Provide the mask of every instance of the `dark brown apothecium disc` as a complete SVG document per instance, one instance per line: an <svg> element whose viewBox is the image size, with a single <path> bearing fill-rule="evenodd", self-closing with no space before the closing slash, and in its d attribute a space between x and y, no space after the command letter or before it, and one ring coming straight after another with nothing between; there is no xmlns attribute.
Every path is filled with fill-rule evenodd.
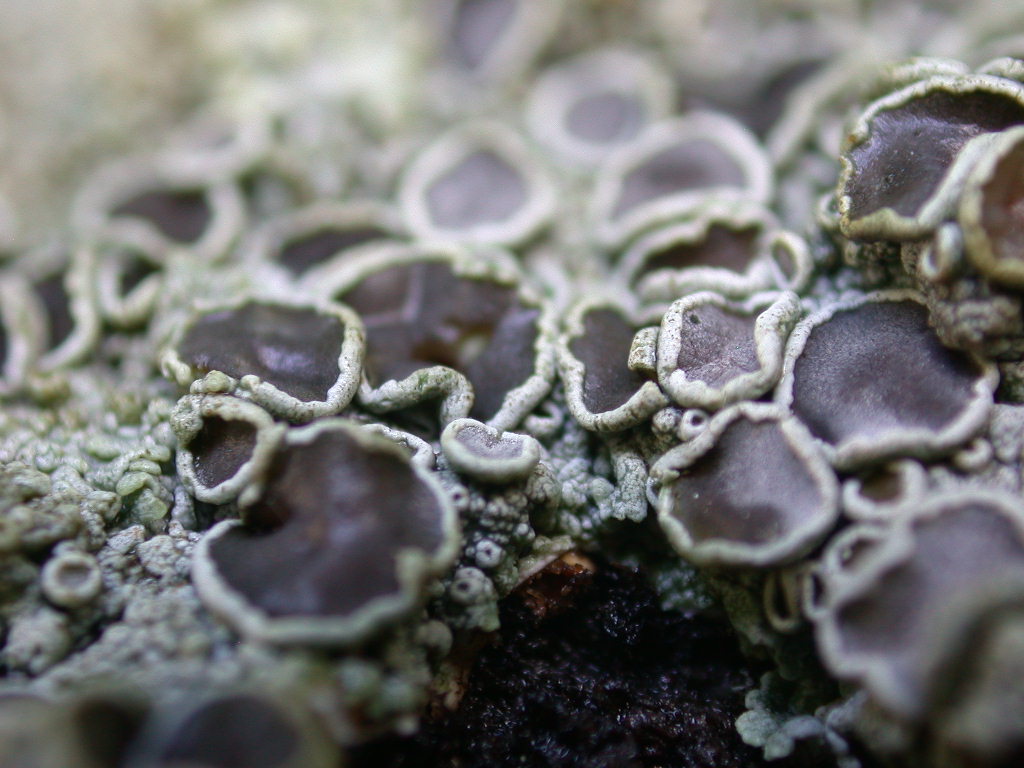
<svg viewBox="0 0 1024 768"><path fill-rule="evenodd" d="M869 240L894 240L921 239L940 222L948 206L937 198L949 172L969 141L981 135L998 132L1024 122L1024 89L1016 82L989 76L964 76L960 78L937 77L911 85L874 103L861 117L841 158L844 166L838 193L842 229L848 237Z"/></svg>
<svg viewBox="0 0 1024 768"><path fill-rule="evenodd" d="M846 468L899 455L927 456L946 451L966 441L981 427L991 405L996 376L993 367L965 353L944 347L928 324L927 308L905 293L826 310L803 321L793 333L786 354L786 370L778 397L831 449L835 463Z"/></svg>
<svg viewBox="0 0 1024 768"><path fill-rule="evenodd" d="M229 420L216 417L206 417L202 429L189 445L193 458L196 478L206 487L214 487L233 477L244 463L250 459L256 444L257 428L252 424L239 420Z"/></svg>
<svg viewBox="0 0 1024 768"><path fill-rule="evenodd" d="M627 361L636 330L622 314L614 308L596 308L585 315L583 333L570 342L569 348L585 367L582 395L584 405L594 413L611 411L624 405L649 378L628 368Z"/></svg>
<svg viewBox="0 0 1024 768"><path fill-rule="evenodd" d="M367 223L346 228L340 226L322 228L296 237L287 241L277 255L276 260L294 276L299 276L313 267L326 262L339 253L372 242L392 237L392 233Z"/></svg>
<svg viewBox="0 0 1024 768"><path fill-rule="evenodd" d="M260 481L267 465L285 429L285 425L276 422L264 409L247 400L223 394L189 394L180 399L172 412L170 424L178 440L177 465L179 476L185 486L196 498L206 503L222 504L243 496L243 501L249 500L253 491L246 491Z"/></svg>
<svg viewBox="0 0 1024 768"><path fill-rule="evenodd" d="M394 444L342 421L323 421L292 433L270 462L259 499L243 508L243 524L231 521L210 531L197 557L194 578L203 600L244 634L285 643L342 644L358 640L419 604L425 582L449 564L457 542L454 515L446 496L426 472L412 465Z"/></svg>
<svg viewBox="0 0 1024 768"><path fill-rule="evenodd" d="M249 302L238 307L203 315L190 326L178 346L178 353L183 361L201 372L217 370L235 378L252 374L300 400L315 401L326 400L339 375L338 359L342 348L345 327L339 318L308 309L254 302Z"/></svg>
<svg viewBox="0 0 1024 768"><path fill-rule="evenodd" d="M174 732L167 737L167 742L159 751L162 759L173 764L177 763L203 765L243 765L253 768L274 768L290 764L288 760L299 750L299 735L294 728L273 706L255 697L236 695L211 701L191 712Z"/></svg>
<svg viewBox="0 0 1024 768"><path fill-rule="evenodd" d="M685 331L679 335L678 355L675 361L675 368L684 372L688 378L703 382L711 387L719 387L739 375L756 372L760 368L754 336L755 315L743 315L729 309L709 303L693 307L683 315L682 321Z"/></svg>
<svg viewBox="0 0 1024 768"><path fill-rule="evenodd" d="M717 144L705 139L691 139L669 146L656 152L628 172L623 179L621 192L612 211L612 218L618 218L648 202L692 190L710 189L717 187L741 187L745 181L744 170L736 160L724 152Z"/></svg>
<svg viewBox="0 0 1024 768"><path fill-rule="evenodd" d="M195 703L191 699L182 709L159 712L152 719L147 733L138 741L128 768L157 766L164 768L191 766L198 768L335 768L339 763L338 749L312 720L308 711L301 704L269 698L266 694L241 690L217 694Z"/></svg>
<svg viewBox="0 0 1024 768"><path fill-rule="evenodd" d="M75 320L72 313L71 304L71 298L65 286L67 271L62 269L33 284L33 289L40 300L45 310L48 323L48 335L46 343L46 349L54 349L70 336L75 327Z"/></svg>
<svg viewBox="0 0 1024 768"><path fill-rule="evenodd" d="M471 417L485 422L501 409L507 394L533 376L540 310L521 303L514 286L457 275L448 263L437 261L416 261L386 267L365 277L337 297L360 313L366 326L367 340L366 373L373 386L388 380L401 380L420 369L437 365L447 366L465 375L474 389Z"/></svg>
<svg viewBox="0 0 1024 768"><path fill-rule="evenodd" d="M662 485L658 506L660 521L674 547L684 556L704 565L773 566L797 557L819 542L833 526L838 510L838 481L802 425L773 406L744 404L720 413L700 436L665 455L651 471Z"/></svg>
<svg viewBox="0 0 1024 768"><path fill-rule="evenodd" d="M213 215L211 207L203 191L198 190L153 189L141 192L118 204L112 211L113 216L129 216L143 219L151 223L166 237L179 243L193 243L200 239L211 222Z"/></svg>
<svg viewBox="0 0 1024 768"><path fill-rule="evenodd" d="M724 268L740 273L746 270L753 258L757 255L756 242L762 228L755 225L737 229L720 223L712 223L700 239L675 240L667 242L659 248L653 249L645 256L642 267L635 272L635 281L649 273L663 269L675 270L703 266Z"/></svg>

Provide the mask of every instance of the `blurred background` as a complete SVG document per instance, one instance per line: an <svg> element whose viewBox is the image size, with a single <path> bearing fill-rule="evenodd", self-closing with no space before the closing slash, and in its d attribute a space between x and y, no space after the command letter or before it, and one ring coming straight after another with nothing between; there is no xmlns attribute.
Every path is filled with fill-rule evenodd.
<svg viewBox="0 0 1024 768"><path fill-rule="evenodd" d="M384 61L414 50L400 41L415 25L410 11L417 3L404 0L74 0L3 0L0 4L0 240L33 239L65 218L68 198L85 173L106 157L141 151L160 144L175 125L201 105L212 104L214 109L235 110L256 99L266 80L302 71L328 56L344 58L350 76L341 86L389 95L387 88L367 87L367 78L395 82L394 63Z"/></svg>
<svg viewBox="0 0 1024 768"><path fill-rule="evenodd" d="M37 238L66 217L67 199L84 174L102 159L160 145L168 131L201 105L227 111L243 110L258 102L274 79L298 77L320 89L356 90L380 120L399 121L417 109L414 85L423 68L424 32L438 4L426 0L3 0L0 4L0 245ZM571 0L568 12L592 17L597 9L608 17L607 38L627 37L637 28L628 21L642 15L649 23L642 25L681 45L690 62L719 77L731 77L753 64L758 45L776 46L762 22L784 16L799 17L843 47L880 59L913 53L937 55L956 50L961 38L955 20L967 4L900 0ZM982 2L992 8L990 15L971 3L971 19L988 19L993 30L999 29L1014 3Z"/></svg>

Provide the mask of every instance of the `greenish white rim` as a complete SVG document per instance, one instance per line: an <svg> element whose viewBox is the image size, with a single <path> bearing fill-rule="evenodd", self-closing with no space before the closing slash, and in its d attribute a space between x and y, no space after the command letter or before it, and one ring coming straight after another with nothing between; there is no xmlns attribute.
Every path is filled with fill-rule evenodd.
<svg viewBox="0 0 1024 768"><path fill-rule="evenodd" d="M154 252L140 247L134 242L112 236L99 240L93 247L93 282L99 314L109 322L121 328L133 328L143 325L152 315L165 283L164 269L168 260ZM147 262L155 271L147 276L125 293L121 293L121 277L127 261L134 258Z"/></svg>
<svg viewBox="0 0 1024 768"><path fill-rule="evenodd" d="M785 109L765 138L768 153L777 169L789 169L812 141L815 126L824 111L836 109L849 99L849 95L864 79L874 62L861 60L859 57L825 64L820 71L798 86L787 96Z"/></svg>
<svg viewBox="0 0 1024 768"><path fill-rule="evenodd" d="M698 244L704 240L713 226L720 226L735 231L756 227L759 231L755 248L759 252L765 251L769 233L777 227L775 216L759 205L711 205L698 216L674 222L647 232L629 246L620 259L615 271L616 279L639 295L644 302L671 301L685 294L702 290L712 290L729 297L743 297L772 287L771 271L763 255L755 256L742 274L724 267L695 266L678 269L662 268L644 275L640 275L650 255L670 246L680 244Z"/></svg>
<svg viewBox="0 0 1024 768"><path fill-rule="evenodd" d="M895 472L899 478L900 492L897 499L890 501L875 501L862 494L862 479L854 475L844 481L842 487L842 505L844 513L854 521L865 522L884 522L890 520L898 509L925 496L928 488L927 473L923 465L913 459L899 459L881 468L888 472Z"/></svg>
<svg viewBox="0 0 1024 768"><path fill-rule="evenodd" d="M442 543L433 554L409 548L396 553L396 571L401 593L372 599L365 607L348 617L273 617L256 607L221 579L210 554L212 544L229 531L243 524L240 520L223 520L205 534L197 545L193 559L192 580L205 606L223 619L245 637L277 645L307 645L325 647L351 646L365 640L380 628L397 620L415 608L422 598L423 588L429 580L442 574L454 561L461 544L456 509L433 473L412 462L394 442L369 432L356 423L337 418L323 420L288 432L285 439L286 445L308 444L325 431L342 430L368 451L388 453L406 462L417 476L432 491L441 513Z"/></svg>
<svg viewBox="0 0 1024 768"><path fill-rule="evenodd" d="M989 150L983 155L968 177L960 201L958 218L961 226L967 259L982 274L995 282L1015 288L1024 287L1024 260L1002 259L997 256L991 240L983 225L984 188L996 170L996 166L1012 151L1024 145L1024 126L1018 126L998 134Z"/></svg>
<svg viewBox="0 0 1024 768"><path fill-rule="evenodd" d="M535 138L559 158L588 167L598 165L619 142L589 142L570 133L566 125L567 112L578 100L595 94L614 93L636 98L643 106L645 124L667 117L671 111L674 87L670 78L642 53L631 49L616 47L586 52L551 67L539 76L528 97L525 114L527 126Z"/></svg>
<svg viewBox="0 0 1024 768"><path fill-rule="evenodd" d="M70 315L74 323L72 331L63 341L40 357L37 368L42 371L51 371L75 364L83 359L97 342L100 329L93 279L95 266L93 249L79 245L69 257L64 283L65 291L68 297ZM45 308L39 307L45 317Z"/></svg>
<svg viewBox="0 0 1024 768"><path fill-rule="evenodd" d="M934 284L948 283L960 273L964 262L964 238L962 229L954 223L948 222L939 226L930 241L907 243L901 245L901 259L908 270L912 267L921 281Z"/></svg>
<svg viewBox="0 0 1024 768"><path fill-rule="evenodd" d="M833 592L824 609L815 618L817 643L819 652L833 673L840 677L859 680L884 707L913 718L921 708L897 683L881 653L852 653L843 649L842 634L836 621L838 611L879 585L887 573L907 562L914 552L915 547L912 529L917 522L939 516L945 510L964 503L979 503L996 509L1006 517L1016 529L1020 545L1024 549L1024 514L1021 510L1019 499L999 492L983 489L942 489L923 501L918 501L894 519L893 523L885 528L885 534L856 571L833 585ZM937 646L952 640L956 633L950 622L945 622ZM931 662L940 653L933 651Z"/></svg>
<svg viewBox="0 0 1024 768"><path fill-rule="evenodd" d="M456 242L479 245L518 246L536 235L551 221L556 201L555 188L541 162L519 136L500 123L487 121L467 124L449 131L419 154L405 170L399 183L398 198L402 214L409 230L418 237L429 242ZM429 211L427 193L436 180L467 157L480 150L491 151L519 174L525 186L523 205L506 221L481 223L465 228L444 226L435 222Z"/></svg>
<svg viewBox="0 0 1024 768"><path fill-rule="evenodd" d="M391 441L407 452L407 457L409 461L425 470L431 471L436 468L436 455L431 445L421 438L412 434L381 423L366 423L361 425L365 431Z"/></svg>
<svg viewBox="0 0 1024 768"><path fill-rule="evenodd" d="M42 327L36 315L37 309L32 302L32 290L23 276L8 270L0 273L0 318L6 337L6 357L0 369L0 396L13 394L21 389L33 364L39 357L43 347Z"/></svg>
<svg viewBox="0 0 1024 768"><path fill-rule="evenodd" d="M801 302L794 292L755 295L745 302L734 302L708 290L679 299L672 304L664 315L658 336L657 369L658 382L664 392L676 403L684 408L716 410L737 401L756 398L771 389L781 376L783 356L787 337L802 314ZM720 386L712 386L698 379L690 379L677 365L684 325L683 318L690 311L708 305L743 316L755 316L753 337L759 370L736 375Z"/></svg>
<svg viewBox="0 0 1024 768"><path fill-rule="evenodd" d="M768 572L765 577L762 592L762 609L769 624L774 630L783 634L793 634L804 624L803 601L806 580L813 565L807 562L800 562L793 565ZM785 613L780 612L776 609L780 602L785 603Z"/></svg>
<svg viewBox="0 0 1024 768"><path fill-rule="evenodd" d="M844 558L850 547L865 544L869 547L877 546L886 541L889 534L889 527L876 521L849 525L831 537L809 570L803 597L803 612L811 621L816 621L829 609L831 593L842 591L844 582L856 577L857 567L851 568Z"/></svg>
<svg viewBox="0 0 1024 768"><path fill-rule="evenodd" d="M541 451L540 444L532 437L528 435L501 431L474 419L462 418L451 422L445 428L440 437L440 444L445 456L456 471L482 481L492 483L505 483L522 479L528 476L539 462ZM518 443L520 450L518 455L512 458L495 458L475 453L468 448L459 439L459 434L466 429L481 430L500 440L509 440Z"/></svg>
<svg viewBox="0 0 1024 768"><path fill-rule="evenodd" d="M939 456L968 441L983 429L994 400L994 393L999 381L999 371L994 363L972 352L962 351L979 370L969 403L949 425L937 432L922 428L907 428L894 431L890 429L881 438L857 437L843 441L837 447L820 439L814 439L835 467L843 471L850 471L889 459L905 457L927 459ZM782 376L776 389L775 401L787 409L792 410L795 363L801 355L811 332L838 313L855 309L869 303L913 301L926 307L923 297L913 290L884 290L842 299L814 313L798 323L791 333L785 351Z"/></svg>
<svg viewBox="0 0 1024 768"><path fill-rule="evenodd" d="M582 300L572 307L566 316L563 332L559 338L557 346L558 363L562 381L565 388L566 404L572 416L585 430L601 432L615 432L641 424L671 403L655 381L647 381L623 404L609 411L593 412L586 406L583 393L585 382L586 365L571 352L571 342L585 335L584 319L591 311L609 309L618 313L635 326L646 326L650 323L637 322L637 315L609 298L594 296ZM625 358L621 365L628 365ZM656 317L652 315L651 320L656 322Z"/></svg>
<svg viewBox="0 0 1024 768"><path fill-rule="evenodd" d="M371 242L344 249L325 261L296 276L286 267L276 261L276 255L291 242L327 229L336 228L340 229L363 226L379 228L395 240L404 236L395 212L385 204L366 200L346 203L327 201L316 202L302 208L279 215L263 224L241 248L242 259L253 271L266 272L267 279L295 285L300 289L314 290L335 259L349 258L360 252L381 247L381 242Z"/></svg>
<svg viewBox="0 0 1024 768"><path fill-rule="evenodd" d="M361 318L348 307L338 303L321 301L294 302L278 299L266 300L244 296L231 301L197 308L189 320L178 327L169 344L160 355L160 370L168 378L195 394L206 394L207 388L204 383L210 373L203 374L181 359L176 348L193 324L204 316L213 312L235 310L248 303L275 305L292 309L310 310L339 319L343 326L342 343L338 358L339 371L336 381L329 389L325 400L304 401L289 394L252 374L244 375L239 379L223 375L233 394L253 401L275 415L294 421L307 421L324 416L337 414L348 405L356 394L362 375L362 367L365 351L365 334ZM219 388L213 394L224 391Z"/></svg>
<svg viewBox="0 0 1024 768"><path fill-rule="evenodd" d="M836 192L841 231L846 237L856 240L917 240L926 237L953 212L971 168L993 139L993 134L984 133L965 143L939 184L913 216L904 216L887 206L855 219L851 217L852 200L845 190L856 170L848 154L853 148L870 140L872 122L879 113L898 109L933 92L945 92L953 95L981 92L1008 97L1017 101L1024 111L1024 86L1017 82L993 76L964 74L960 75L938 75L907 86L875 101L863 112L847 135L839 157L841 170Z"/></svg>
<svg viewBox="0 0 1024 768"><path fill-rule="evenodd" d="M799 421L782 409L770 404L743 402L718 413L699 435L669 451L656 462L650 472L651 492L657 491L657 506L658 520L674 549L685 558L701 566L722 566L768 568L791 562L811 550L832 530L838 518L839 489L835 473L818 450L810 433ZM820 493L822 504L808 516L808 521L773 543L757 545L736 543L725 539L710 539L699 543L694 541L685 527L672 513L671 485L679 475L679 470L689 467L711 450L728 427L740 418L756 422L772 421L777 423L786 442L810 474Z"/></svg>
<svg viewBox="0 0 1024 768"><path fill-rule="evenodd" d="M243 175L272 150L272 142L269 110L245 108L232 111L239 114L227 116L215 110L202 111L171 136L166 147L156 153L152 161L157 173L200 183L213 179L236 179ZM212 128L218 135L214 146L207 140ZM221 141L225 136L229 139L226 145Z"/></svg>
<svg viewBox="0 0 1024 768"><path fill-rule="evenodd" d="M754 135L734 119L724 114L710 111L694 111L683 117L665 120L650 125L633 141L615 150L599 170L591 215L595 223L597 240L607 247L620 247L644 230L661 221L685 215L687 211L698 216L703 206L720 205L723 201L736 202L738 206L748 202L764 204L771 198L774 184L771 164ZM627 175L654 155L674 145L693 141L705 141L713 143L740 168L745 180L739 187L721 185L684 191L645 202L624 214L612 215Z"/></svg>
<svg viewBox="0 0 1024 768"><path fill-rule="evenodd" d="M210 182L182 177L148 163L130 161L101 169L85 187L73 204L72 219L77 230L88 239L112 239L132 244L135 248L161 257L176 252L184 252L203 262L216 262L225 258L244 227L246 219L245 205L240 191L233 182L223 180ZM167 237L151 222L132 216L115 216L112 211L121 203L140 193L161 190L176 192L202 192L210 209L210 220L204 233L194 243L179 243Z"/></svg>

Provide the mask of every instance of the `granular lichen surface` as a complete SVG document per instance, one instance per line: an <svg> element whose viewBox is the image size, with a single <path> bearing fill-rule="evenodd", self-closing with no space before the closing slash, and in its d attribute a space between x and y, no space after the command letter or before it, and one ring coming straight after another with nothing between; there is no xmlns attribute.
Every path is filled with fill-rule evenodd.
<svg viewBox="0 0 1024 768"><path fill-rule="evenodd" d="M84 132L47 156L29 111L15 112L0 144L33 153L41 170L73 165L62 185L18 183L19 161L0 186L0 763L55 768L362 765L789 766L976 768L1009 765L1024 751L1020 670L1024 665L1024 318L1019 200L1024 196L1024 12L987 4L488 0L260 4L198 0L190 10L123 20L196 52L194 66L169 57L191 109L148 117L161 130L117 151L99 149L145 123L143 105L113 88L104 100L54 101ZM78 76L101 92L113 66L85 55Z"/></svg>

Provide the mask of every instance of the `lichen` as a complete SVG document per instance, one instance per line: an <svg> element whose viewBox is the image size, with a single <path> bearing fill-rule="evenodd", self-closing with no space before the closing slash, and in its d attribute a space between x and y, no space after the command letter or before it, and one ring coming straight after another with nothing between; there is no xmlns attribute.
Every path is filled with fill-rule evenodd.
<svg viewBox="0 0 1024 768"><path fill-rule="evenodd" d="M139 156L110 158L73 189L69 220L50 242L20 241L0 215L0 763L16 748L42 766L121 765L216 761L227 739L245 747L246 765L358 765L398 737L462 764L802 764L997 767L1024 749L1017 679L1024 656L1024 328L1019 211L1024 68L1024 14L948 4L872 3L848 15L830 4L717 4L444 0L316 14L289 1L250 11L209 0L210 95L202 110Z"/></svg>

